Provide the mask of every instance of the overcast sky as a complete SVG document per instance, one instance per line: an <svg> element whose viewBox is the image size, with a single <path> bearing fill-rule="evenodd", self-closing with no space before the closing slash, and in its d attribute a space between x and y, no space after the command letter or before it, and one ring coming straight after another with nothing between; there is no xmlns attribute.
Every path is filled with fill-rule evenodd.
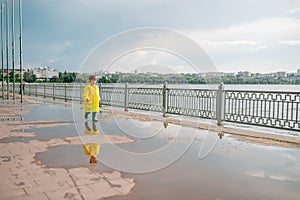
<svg viewBox="0 0 300 200"><path fill-rule="evenodd" d="M173 0L49 0L23 0L23 25L24 65L28 67L49 66L60 70L79 71L80 66L92 50L100 43L121 32L144 27L158 27L176 31L192 39L203 48L214 63L218 71L233 72L244 70L255 72L267 72L282 71L293 72L300 68L300 0L189 0L185 1ZM18 0L15 0L17 9ZM155 63L160 64L156 59Z"/></svg>

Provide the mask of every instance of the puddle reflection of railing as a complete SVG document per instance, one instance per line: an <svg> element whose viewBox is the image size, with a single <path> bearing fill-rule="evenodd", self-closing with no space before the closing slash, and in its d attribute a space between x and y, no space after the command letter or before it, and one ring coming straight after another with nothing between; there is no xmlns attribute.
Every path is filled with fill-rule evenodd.
<svg viewBox="0 0 300 200"><path fill-rule="evenodd" d="M24 118L22 117L3 117L5 118L0 118L0 121L24 121Z"/></svg>

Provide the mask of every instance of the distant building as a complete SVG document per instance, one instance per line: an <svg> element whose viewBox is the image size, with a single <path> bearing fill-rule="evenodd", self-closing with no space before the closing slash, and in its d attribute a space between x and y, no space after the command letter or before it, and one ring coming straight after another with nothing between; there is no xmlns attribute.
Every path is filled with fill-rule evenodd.
<svg viewBox="0 0 300 200"><path fill-rule="evenodd" d="M224 73L224 77L229 77L227 78L231 77L235 77L237 75L234 73Z"/></svg>
<svg viewBox="0 0 300 200"><path fill-rule="evenodd" d="M276 76L276 73L268 73L263 75L265 76L263 77L271 78Z"/></svg>
<svg viewBox="0 0 300 200"><path fill-rule="evenodd" d="M12 69L8 69L8 71L7 73L7 69L5 69L3 70L4 74L3 72L4 76L8 76L6 75L12 72ZM15 75L20 74L20 69L15 69ZM21 70L23 71L22 73L23 75L25 71L26 73L26 70L25 69Z"/></svg>
<svg viewBox="0 0 300 200"><path fill-rule="evenodd" d="M260 78L268 77L264 74L259 73L255 73L250 75L253 77Z"/></svg>
<svg viewBox="0 0 300 200"><path fill-rule="evenodd" d="M298 69L297 72L298 76L300 76L300 69Z"/></svg>
<svg viewBox="0 0 300 200"><path fill-rule="evenodd" d="M207 72L205 73L199 73L199 77L204 77L202 78L206 77L210 78L219 77L223 77L224 73L222 72Z"/></svg>
<svg viewBox="0 0 300 200"><path fill-rule="evenodd" d="M239 77L250 77L251 76L251 72L249 71L239 71L238 74Z"/></svg>
<svg viewBox="0 0 300 200"><path fill-rule="evenodd" d="M276 72L276 77L280 77L283 78L287 76L287 73L284 71L278 71L280 72Z"/></svg>
<svg viewBox="0 0 300 200"><path fill-rule="evenodd" d="M30 69L29 71L36 75L37 79L43 80L44 79L49 79L53 77L54 76L60 77L59 76L59 71L55 69L51 69L50 67L44 66L45 67L41 67Z"/></svg>

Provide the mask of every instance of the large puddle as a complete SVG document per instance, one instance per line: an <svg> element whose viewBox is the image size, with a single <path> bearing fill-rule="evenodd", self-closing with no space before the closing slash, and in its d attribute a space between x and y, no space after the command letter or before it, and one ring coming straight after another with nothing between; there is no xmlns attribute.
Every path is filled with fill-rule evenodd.
<svg viewBox="0 0 300 200"><path fill-rule="evenodd" d="M124 175L135 179L137 184L131 193L127 196L110 198L114 199L220 199L252 199L297 199L300 195L300 149L270 146L266 146L245 141L226 135L220 139L217 133L203 131L171 124L165 129L161 122L148 122L130 119L104 119L93 126L103 134L114 134L125 135L137 139L134 143L114 145L110 144L101 145L100 152L97 157L100 162L95 167L103 172L110 171L110 168L127 171ZM89 166L89 157L85 154L83 145L65 145L52 148L46 152L38 154L37 159L41 160L44 165L51 167L63 167L68 168L84 166ZM135 156L127 156L121 151L144 155L146 159ZM157 151L160 154L153 157L147 155ZM147 168L148 173L140 173L141 168ZM82 131L84 136L86 125L82 122ZM92 131L93 125L90 121L88 125ZM133 173L136 169L140 174Z"/></svg>
<svg viewBox="0 0 300 200"><path fill-rule="evenodd" d="M33 112L24 116L24 121L43 120L56 120L64 122L72 122L73 125L26 130L36 132L38 136L29 138L6 138L0 142L11 142L17 140L23 141L34 139L41 140L55 138L61 138L80 135L82 139L83 145L64 145L52 147L48 151L37 154L36 159L40 159L45 166L57 168L92 167L103 172L111 171L112 169L123 171L123 175L135 179L136 185L129 195L110 198L111 199L128 199L132 200L149 199L186 199L217 200L262 199L266 200L281 199L294 200L300 197L300 149L270 146L248 142L227 134L220 139L218 133L170 124L167 125L157 121L142 121L134 119L125 119L121 118L113 119L104 118L95 124L90 121L85 122L82 114L74 123L72 108L57 104L45 104L38 107L29 107ZM135 139L135 142L126 144L99 144L100 151L97 155L98 164L90 166L89 162L90 158L86 153L86 145L97 145L97 136L110 135L128 136ZM77 108L77 114L83 111Z"/></svg>

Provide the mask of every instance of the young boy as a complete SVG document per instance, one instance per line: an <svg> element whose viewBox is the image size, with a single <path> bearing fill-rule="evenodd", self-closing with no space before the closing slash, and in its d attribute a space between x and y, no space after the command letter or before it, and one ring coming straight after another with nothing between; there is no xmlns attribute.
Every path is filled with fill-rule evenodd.
<svg viewBox="0 0 300 200"><path fill-rule="evenodd" d="M98 122L96 114L99 112L99 104L100 100L99 89L97 85L96 84L97 80L95 75L91 75L89 78L90 83L84 88L84 104L85 118L87 121L89 113L92 113L92 119L94 122Z"/></svg>

